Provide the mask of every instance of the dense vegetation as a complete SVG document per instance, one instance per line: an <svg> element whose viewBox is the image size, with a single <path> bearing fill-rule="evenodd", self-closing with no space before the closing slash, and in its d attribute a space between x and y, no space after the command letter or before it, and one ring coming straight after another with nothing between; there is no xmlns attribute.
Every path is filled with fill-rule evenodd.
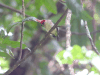
<svg viewBox="0 0 100 75"><path fill-rule="evenodd" d="M100 75L100 64L99 66L100 60L99 54L100 50L100 1L98 0L22 0L24 1L23 5L21 0L3 0L1 1L0 2L0 74L3 75L8 75L6 74L13 75ZM50 19L54 23L56 23L54 28L58 28L58 36L56 37L52 37L46 30L43 25L41 27L41 24L34 21L26 21L22 24L22 20L29 17L35 17L41 20L46 19L44 20ZM21 49L21 45L20 41L22 38L22 51L21 60L18 61L20 55ZM21 36L22 26L23 25L24 25L23 32L23 39ZM16 69L13 69L15 63L15 65L17 65ZM60 20L59 20L63 14L64 17ZM25 11L21 12L23 11L25 7ZM67 12L70 11L71 9L71 12ZM23 6L24 8L21 7ZM25 17L24 15L25 12Z"/></svg>

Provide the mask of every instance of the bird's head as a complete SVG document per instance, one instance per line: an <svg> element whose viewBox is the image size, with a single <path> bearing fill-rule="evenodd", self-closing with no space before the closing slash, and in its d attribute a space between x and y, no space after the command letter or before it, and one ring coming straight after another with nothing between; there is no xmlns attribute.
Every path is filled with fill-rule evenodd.
<svg viewBox="0 0 100 75"><path fill-rule="evenodd" d="M41 22L40 23L44 25L45 20L41 20Z"/></svg>
<svg viewBox="0 0 100 75"><path fill-rule="evenodd" d="M36 21L42 24L43 26L45 22L45 20L40 20L36 19Z"/></svg>

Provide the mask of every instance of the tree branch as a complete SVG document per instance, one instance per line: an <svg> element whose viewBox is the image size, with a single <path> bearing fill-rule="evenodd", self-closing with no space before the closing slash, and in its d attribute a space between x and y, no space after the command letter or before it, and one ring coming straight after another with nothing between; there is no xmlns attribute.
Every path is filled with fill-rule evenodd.
<svg viewBox="0 0 100 75"><path fill-rule="evenodd" d="M87 33L84 33L72 32L72 34L77 35L87 35ZM100 30L98 30L96 31L90 32L90 34L92 34L99 33L100 31Z"/></svg>
<svg viewBox="0 0 100 75"><path fill-rule="evenodd" d="M41 41L33 48L31 53L27 54L27 56L18 62L5 73L2 75L8 75L15 69L26 59L33 54L38 47L41 46L41 45L50 34L57 26L64 17L66 14L68 10L68 7L64 13L55 24L49 31Z"/></svg>
<svg viewBox="0 0 100 75"><path fill-rule="evenodd" d="M18 10L11 7L4 4L0 3L0 6L11 10L12 11L22 14L22 12ZM24 15L27 17L29 17L29 15Z"/></svg>
<svg viewBox="0 0 100 75"><path fill-rule="evenodd" d="M100 55L98 51L93 42L92 38L90 34L90 32L87 25L87 22L85 20L85 26L84 24L86 31L86 33L91 43L92 48L94 52L96 52L97 55Z"/></svg>
<svg viewBox="0 0 100 75"><path fill-rule="evenodd" d="M83 33L75 32L71 32L73 36L74 35L87 35L87 33ZM100 32L100 30L98 30L96 31L90 32L90 34L100 33L98 32ZM67 31L59 28L59 30L64 31L62 32L66 32ZM58 27L59 27L59 26L58 25Z"/></svg>
<svg viewBox="0 0 100 75"><path fill-rule="evenodd" d="M21 34L20 47L20 51L18 61L21 60L22 52L22 45L23 35L24 23L25 22L22 22L21 29ZM25 9L24 4L24 0L22 0L22 14L25 19Z"/></svg>
<svg viewBox="0 0 100 75"><path fill-rule="evenodd" d="M71 26L70 22L72 13L71 10L68 10L68 13L66 17L66 24L65 22L66 28L66 51L68 47L69 48L71 45L71 38L70 40L71 36L71 31L70 30Z"/></svg>
<svg viewBox="0 0 100 75"><path fill-rule="evenodd" d="M71 47L71 29L70 31L71 27L71 24L70 24L72 13L71 9L70 11L69 9L66 17L66 24L65 22L66 28L66 50ZM69 71L70 71L70 75L75 75L74 71L73 66L74 63L70 64L72 65L68 65Z"/></svg>

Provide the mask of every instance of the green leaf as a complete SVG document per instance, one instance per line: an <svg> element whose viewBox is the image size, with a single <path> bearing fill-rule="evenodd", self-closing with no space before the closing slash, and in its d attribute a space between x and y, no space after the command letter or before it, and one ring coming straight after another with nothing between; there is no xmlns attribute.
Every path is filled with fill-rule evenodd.
<svg viewBox="0 0 100 75"><path fill-rule="evenodd" d="M56 56L57 57L60 59L63 59L64 58L63 55L66 51L67 50L63 50L59 52Z"/></svg>
<svg viewBox="0 0 100 75"><path fill-rule="evenodd" d="M55 14L57 14L57 10L56 5L53 0L42 0L46 8L51 12Z"/></svg>
<svg viewBox="0 0 100 75"><path fill-rule="evenodd" d="M78 17L79 17L80 14L82 10L82 8L81 4L78 3L81 3L77 0L65 0L68 7L72 12L72 13Z"/></svg>
<svg viewBox="0 0 100 75"><path fill-rule="evenodd" d="M21 21L22 18L19 16L14 15L12 19L15 21L13 22L17 22Z"/></svg>
<svg viewBox="0 0 100 75"><path fill-rule="evenodd" d="M4 52L0 52L0 56L3 57L8 57L6 58L10 57L10 55Z"/></svg>
<svg viewBox="0 0 100 75"><path fill-rule="evenodd" d="M86 12L88 11L82 11L81 14L81 18L84 20L92 20L93 18Z"/></svg>
<svg viewBox="0 0 100 75"><path fill-rule="evenodd" d="M9 67L9 61L4 59L5 58L0 57L0 67L2 67L2 69L8 69Z"/></svg>
<svg viewBox="0 0 100 75"><path fill-rule="evenodd" d="M92 71L94 71L94 73L99 73L98 69L96 67L92 67L91 70Z"/></svg>
<svg viewBox="0 0 100 75"><path fill-rule="evenodd" d="M73 62L73 58L70 57L70 56L66 58L64 58L64 53L68 52L66 50L62 50L64 51L60 51L56 56L56 60L60 63L58 64L72 64Z"/></svg>
<svg viewBox="0 0 100 75"><path fill-rule="evenodd" d="M56 60L60 63L58 64L62 64L62 60L64 59L63 55L65 51L66 53L66 50L62 50L64 51L60 51L56 56Z"/></svg>
<svg viewBox="0 0 100 75"><path fill-rule="evenodd" d="M72 50L71 51L72 55L75 61L76 58L77 59L83 59L84 58L81 47L77 45L74 45Z"/></svg>
<svg viewBox="0 0 100 75"><path fill-rule="evenodd" d="M0 33L0 37L3 37L1 38L5 37L5 33L4 30L1 30Z"/></svg>
<svg viewBox="0 0 100 75"><path fill-rule="evenodd" d="M21 47L20 46L20 42L15 41L11 41L8 39L4 39L3 43L2 44L9 46L13 48ZM26 49L24 48L28 47L24 44L22 44L22 49Z"/></svg>
<svg viewBox="0 0 100 75"><path fill-rule="evenodd" d="M5 53L6 51L6 47L8 47L4 44L0 44L0 49L4 51Z"/></svg>
<svg viewBox="0 0 100 75"><path fill-rule="evenodd" d="M11 50L7 49L7 46L5 44L1 44L3 45L0 45L0 56L3 57L10 58L8 57L15 58L13 57L14 55Z"/></svg>
<svg viewBox="0 0 100 75"><path fill-rule="evenodd" d="M35 5L37 10L39 10L43 3L43 1L41 0L35 0Z"/></svg>

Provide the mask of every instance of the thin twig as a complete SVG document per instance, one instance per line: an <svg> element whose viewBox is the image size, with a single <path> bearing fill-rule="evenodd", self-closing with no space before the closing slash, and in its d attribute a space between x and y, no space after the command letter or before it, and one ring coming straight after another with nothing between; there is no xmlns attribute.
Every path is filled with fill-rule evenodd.
<svg viewBox="0 0 100 75"><path fill-rule="evenodd" d="M84 33L72 32L72 34L77 35L87 35L87 33ZM100 30L98 30L96 31L90 32L90 34L100 33Z"/></svg>
<svg viewBox="0 0 100 75"><path fill-rule="evenodd" d="M18 10L11 7L4 4L0 3L0 6L11 10L18 13L22 14L22 12ZM29 15L24 15L27 17L29 17Z"/></svg>
<svg viewBox="0 0 100 75"><path fill-rule="evenodd" d="M31 53L27 54L27 56L23 58L23 59L18 62L6 72L2 75L8 75L15 69L26 59L33 54L36 49L40 46L41 46L41 45L50 34L57 26L64 17L66 14L68 10L67 8L66 11L64 13L55 24L49 31L41 41L33 48Z"/></svg>
<svg viewBox="0 0 100 75"><path fill-rule="evenodd" d="M82 33L76 32L71 32L73 36L74 35L88 35L86 33ZM100 30L98 30L96 31L90 32L90 34L100 33ZM66 32L66 30L62 29L59 28L59 30L64 31L62 32Z"/></svg>
<svg viewBox="0 0 100 75"><path fill-rule="evenodd" d="M24 23L25 22L22 22L21 29L21 34L20 47L20 52L19 56L18 61L21 60L22 52L22 45L23 35ZM24 0L22 0L22 14L25 19L25 9L24 4Z"/></svg>
<svg viewBox="0 0 100 75"><path fill-rule="evenodd" d="M96 52L97 55L100 55L96 47L93 42L92 38L90 34L90 32L87 25L87 22L85 20L85 26L84 24L86 31L87 35L90 41L93 51Z"/></svg>

